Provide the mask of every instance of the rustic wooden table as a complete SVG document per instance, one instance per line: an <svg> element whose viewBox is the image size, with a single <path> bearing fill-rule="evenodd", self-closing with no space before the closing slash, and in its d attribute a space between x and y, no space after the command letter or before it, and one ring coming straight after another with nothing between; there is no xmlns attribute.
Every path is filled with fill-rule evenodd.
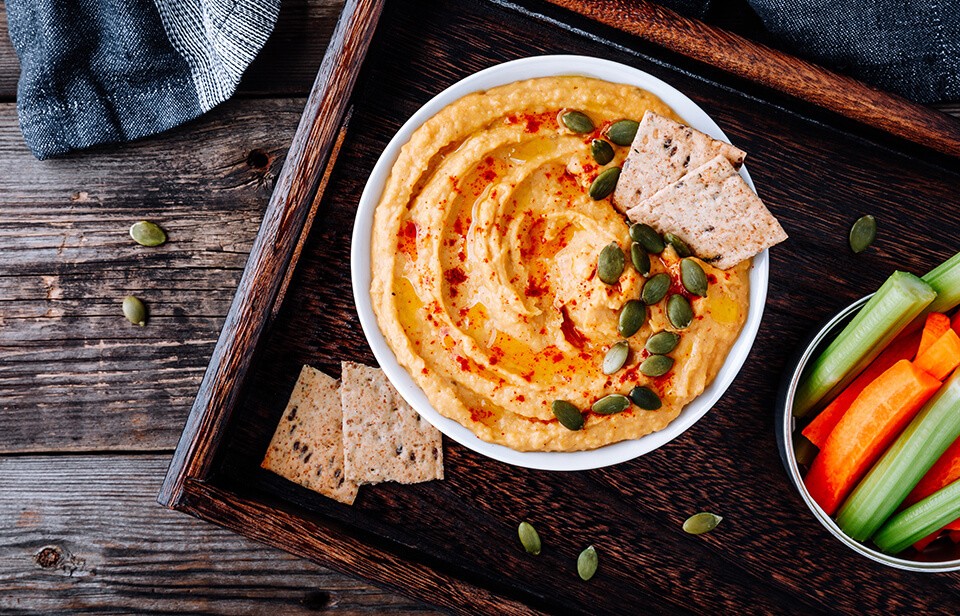
<svg viewBox="0 0 960 616"><path fill-rule="evenodd" d="M0 385L0 613L156 612L303 613L307 612L425 614L433 609L155 505L155 495L211 352L339 10L340 0L284 0L275 34L247 74L237 97L200 119L165 134L133 144L105 147L51 161L36 162L24 145L18 128L15 103L18 63L6 36L0 40ZM158 221L168 230L170 242L161 249L144 249L129 242L128 225L142 218ZM142 297L150 307L150 324L143 329L128 325L119 314L119 301L130 292ZM960 105L943 107L960 116Z"/></svg>

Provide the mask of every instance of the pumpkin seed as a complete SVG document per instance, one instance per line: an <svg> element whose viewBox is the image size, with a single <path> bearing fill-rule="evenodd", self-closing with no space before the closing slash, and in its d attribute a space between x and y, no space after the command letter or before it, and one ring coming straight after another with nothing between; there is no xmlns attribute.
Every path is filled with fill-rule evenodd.
<svg viewBox="0 0 960 616"><path fill-rule="evenodd" d="M584 424L584 419L582 413L576 406L569 402L564 400L555 400L552 404L552 411L554 415L565 428L575 431L580 430Z"/></svg>
<svg viewBox="0 0 960 616"><path fill-rule="evenodd" d="M688 518L683 524L683 530L690 534L697 535L705 533L714 529L723 519L721 516L707 512L700 512Z"/></svg>
<svg viewBox="0 0 960 616"><path fill-rule="evenodd" d="M630 146L634 139L638 130L639 123L633 120L623 119L612 124L607 130L607 137L614 143L621 146Z"/></svg>
<svg viewBox="0 0 960 616"><path fill-rule="evenodd" d="M652 305L661 301L668 291L671 285L671 280L669 275L665 273L659 273L646 280L641 290L641 298L644 303L648 305Z"/></svg>
<svg viewBox="0 0 960 616"><path fill-rule="evenodd" d="M860 253L867 249L874 241L876 237L877 226L875 217L871 215L865 215L857 220L852 227L849 234L849 244L854 253Z"/></svg>
<svg viewBox="0 0 960 616"><path fill-rule="evenodd" d="M680 265L682 283L686 290L692 294L703 297L707 296L708 282L706 274L700 265L692 259L688 257L682 259Z"/></svg>
<svg viewBox="0 0 960 616"><path fill-rule="evenodd" d="M666 242L673 246L677 255L682 258L691 256L692 252L686 242L679 237L671 233L665 233L663 237Z"/></svg>
<svg viewBox="0 0 960 616"><path fill-rule="evenodd" d="M625 255L617 242L612 242L604 247L599 255L598 260L597 273L600 280L609 285L617 284L624 269L625 263Z"/></svg>
<svg viewBox="0 0 960 616"><path fill-rule="evenodd" d="M133 295L129 295L124 298L122 302L122 311L125 317L133 324L141 326L145 326L146 316L146 307L140 299Z"/></svg>
<svg viewBox="0 0 960 616"><path fill-rule="evenodd" d="M626 362L629 352L629 344L625 341L619 341L610 347L605 356L602 365L602 372L606 375L610 375L615 373L621 369Z"/></svg>
<svg viewBox="0 0 960 616"><path fill-rule="evenodd" d="M588 116L581 112L577 111L570 111L565 113L561 117L562 123L570 130L575 133L588 133L594 131L594 123Z"/></svg>
<svg viewBox="0 0 960 616"><path fill-rule="evenodd" d="M629 394L629 397L634 404L640 408L646 410L656 410L662 407L662 403L658 395L652 390L643 386L635 386Z"/></svg>
<svg viewBox="0 0 960 616"><path fill-rule="evenodd" d="M588 193L591 198L595 200L601 200L613 193L621 171L620 167L612 167L601 172L593 182L589 188Z"/></svg>
<svg viewBox="0 0 960 616"><path fill-rule="evenodd" d="M541 551L541 541L537 532L533 526L524 520L518 527L518 533L520 541L526 551L533 555L538 555Z"/></svg>
<svg viewBox="0 0 960 616"><path fill-rule="evenodd" d="M667 315L670 322L675 329L683 329L689 326L693 318L693 310L688 300L681 295L675 294L670 296L667 302Z"/></svg>
<svg viewBox="0 0 960 616"><path fill-rule="evenodd" d="M166 232L158 225L150 221L143 220L133 224L129 230L130 237L136 242L141 245L151 247L159 246L165 243L167 239Z"/></svg>
<svg viewBox="0 0 960 616"><path fill-rule="evenodd" d="M634 267L641 275L645 276L649 274L650 270L650 260L647 252L642 245L634 241L631 246L631 261Z"/></svg>
<svg viewBox="0 0 960 616"><path fill-rule="evenodd" d="M664 250L665 244L660 235L651 227L644 223L637 223L630 226L629 233L632 240L641 244L648 253L658 254Z"/></svg>
<svg viewBox="0 0 960 616"><path fill-rule="evenodd" d="M664 355L669 353L675 349L680 339L680 335L676 333L668 331L659 331L649 337L645 345L645 349L650 353Z"/></svg>
<svg viewBox="0 0 960 616"><path fill-rule="evenodd" d="M619 413L630 407L630 401L627 397L620 394L610 394L596 401L591 408L593 412L605 415L610 415Z"/></svg>
<svg viewBox="0 0 960 616"><path fill-rule="evenodd" d="M618 329L619 333L625 338L629 338L638 332L646 319L646 307L640 300L629 300L622 308L619 316Z"/></svg>
<svg viewBox="0 0 960 616"><path fill-rule="evenodd" d="M613 148L608 142L602 139L593 139L591 143L591 152L594 159L599 165L605 165L612 161L615 155Z"/></svg>
<svg viewBox="0 0 960 616"><path fill-rule="evenodd" d="M674 364L674 359L664 355L651 355L641 363L639 368L640 372L646 376L653 377L658 377L663 375L670 371Z"/></svg>
<svg viewBox="0 0 960 616"><path fill-rule="evenodd" d="M595 574L598 566L598 557L595 548L591 545L582 551L578 557L577 566L578 573L581 579L588 582Z"/></svg>

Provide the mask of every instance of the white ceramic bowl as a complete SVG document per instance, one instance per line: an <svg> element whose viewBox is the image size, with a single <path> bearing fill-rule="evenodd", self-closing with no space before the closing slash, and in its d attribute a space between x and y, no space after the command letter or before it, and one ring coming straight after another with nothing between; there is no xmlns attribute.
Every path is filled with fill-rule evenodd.
<svg viewBox="0 0 960 616"><path fill-rule="evenodd" d="M374 213L391 169L402 147L417 128L447 105L470 93L530 78L564 75L578 75L637 86L655 94L690 125L718 139L729 141L714 121L695 103L679 91L652 75L619 63L590 57L566 55L553 55L526 58L500 64L474 74L454 84L430 100L407 121L388 144L369 177L359 203L352 240L351 265L353 292L363 330L379 364L403 398L429 422L450 438L467 447L496 460L529 468L567 471L592 469L627 461L656 449L683 433L713 406L732 382L749 354L760 324L768 285L769 264L766 250L755 258L750 274L750 307L745 325L714 382L698 397L685 407L676 419L664 429L635 440L624 441L592 450L573 452L523 452L481 440L468 428L436 411L408 373L398 362L379 329L370 298L371 268L370 245ZM739 173L753 189L753 184L744 166Z"/></svg>

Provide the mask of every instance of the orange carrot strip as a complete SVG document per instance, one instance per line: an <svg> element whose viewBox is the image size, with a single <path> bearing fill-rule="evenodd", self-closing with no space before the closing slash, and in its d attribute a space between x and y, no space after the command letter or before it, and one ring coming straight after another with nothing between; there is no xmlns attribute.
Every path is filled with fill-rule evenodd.
<svg viewBox="0 0 960 616"><path fill-rule="evenodd" d="M903 506L909 506L923 499L960 478L960 438L957 438L947 449L921 479L904 500Z"/></svg>
<svg viewBox="0 0 960 616"><path fill-rule="evenodd" d="M960 337L953 329L948 329L943 335L918 354L914 364L941 381L947 377L960 363Z"/></svg>
<svg viewBox="0 0 960 616"><path fill-rule="evenodd" d="M920 332L913 332L898 337L846 388L802 430L802 434L818 448L822 449L832 431L853 402L869 384L898 361L904 359L913 360L921 336Z"/></svg>
<svg viewBox="0 0 960 616"><path fill-rule="evenodd" d="M867 386L854 401L831 433L804 480L809 493L828 515L833 515L851 490L921 407L940 388L941 382L906 360L900 360Z"/></svg>
<svg viewBox="0 0 960 616"><path fill-rule="evenodd" d="M921 355L925 350L944 334L947 330L951 329L951 321L949 317L943 313L933 312L927 315L918 349L917 356Z"/></svg>
<svg viewBox="0 0 960 616"><path fill-rule="evenodd" d="M928 545L937 539L940 535L942 531L938 530L925 537L919 540L913 544L914 549L918 552L922 552Z"/></svg>

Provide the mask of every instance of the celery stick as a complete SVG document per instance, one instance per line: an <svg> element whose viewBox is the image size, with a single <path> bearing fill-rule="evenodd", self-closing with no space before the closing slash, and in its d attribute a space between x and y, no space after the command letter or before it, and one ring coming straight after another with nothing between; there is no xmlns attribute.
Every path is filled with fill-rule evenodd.
<svg viewBox="0 0 960 616"><path fill-rule="evenodd" d="M936 294L928 284L914 275L896 270L821 355L816 359L807 375L798 387L795 398L793 412L796 417L803 417L831 392L839 392L857 376L883 349L898 334L934 300Z"/></svg>
<svg viewBox="0 0 960 616"><path fill-rule="evenodd" d="M957 253L937 267L926 274L921 278L932 287L937 294L936 299L927 307L926 312L946 312L960 305L960 253Z"/></svg>
<svg viewBox="0 0 960 616"><path fill-rule="evenodd" d="M894 516L874 535L873 540L880 549L886 553L895 554L901 551L960 517L960 479L945 487Z"/></svg>
<svg viewBox="0 0 960 616"><path fill-rule="evenodd" d="M938 392L921 410L855 489L841 508L837 516L837 524L845 534L861 542L872 536L894 511L951 443L960 436L960 371L955 371Z"/></svg>

